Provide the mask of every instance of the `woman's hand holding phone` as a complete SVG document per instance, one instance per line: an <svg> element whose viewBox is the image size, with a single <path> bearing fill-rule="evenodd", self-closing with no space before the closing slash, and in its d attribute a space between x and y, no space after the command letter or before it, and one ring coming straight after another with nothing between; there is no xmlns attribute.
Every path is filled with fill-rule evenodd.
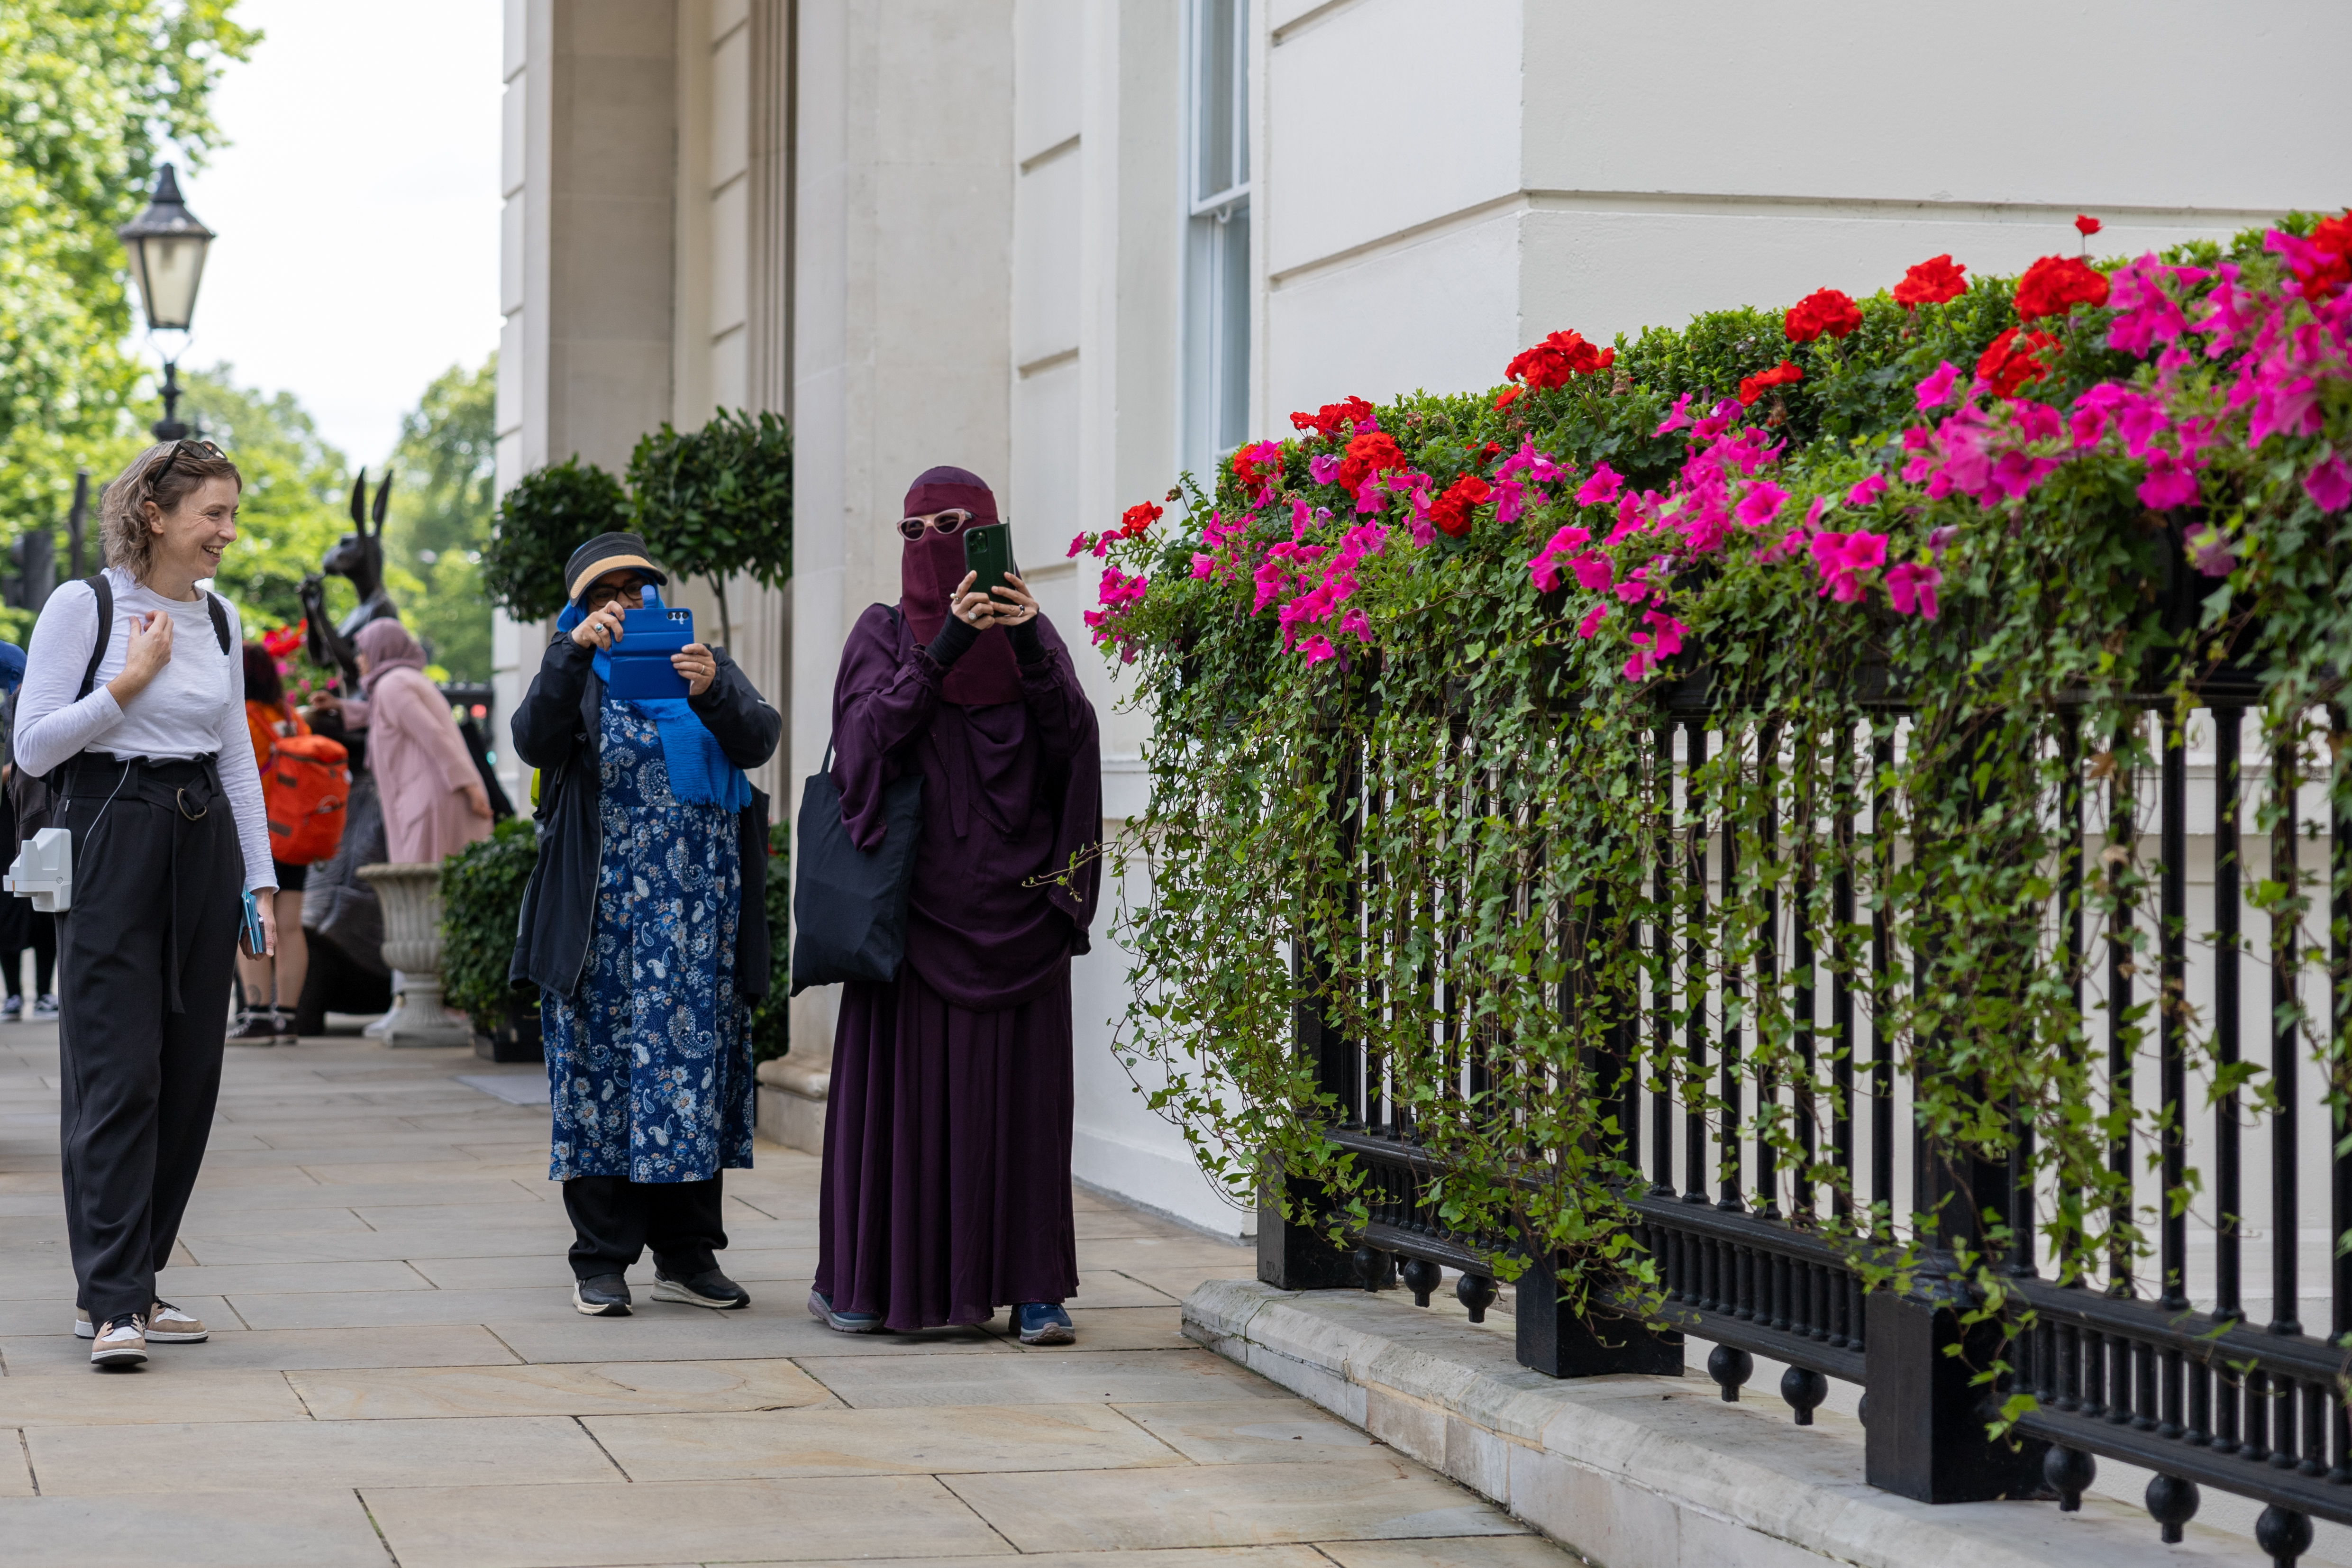
<svg viewBox="0 0 2352 1568"><path fill-rule="evenodd" d="M1041 611L1019 574L1006 573L1003 584L984 594L974 589L978 574L969 571L959 584L952 605L956 616L982 630L995 624L1008 626L1034 619Z"/></svg>
<svg viewBox="0 0 2352 1568"><path fill-rule="evenodd" d="M623 637L624 606L616 600L592 612L576 626L569 635L577 646L608 650Z"/></svg>

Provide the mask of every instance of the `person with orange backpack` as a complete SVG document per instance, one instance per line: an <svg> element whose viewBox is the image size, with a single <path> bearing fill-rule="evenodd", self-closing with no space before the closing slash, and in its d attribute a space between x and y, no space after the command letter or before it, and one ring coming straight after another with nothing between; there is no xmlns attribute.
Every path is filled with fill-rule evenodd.
<svg viewBox="0 0 2352 1568"><path fill-rule="evenodd" d="M346 748L330 738L315 735L287 700L276 659L263 646L244 643L247 719L261 781L278 890L275 896L278 944L275 958L238 953L239 976L247 1003L227 1039L251 1045L297 1037L293 1021L308 969L308 948L300 917L309 865L331 858L340 841L350 784Z"/></svg>

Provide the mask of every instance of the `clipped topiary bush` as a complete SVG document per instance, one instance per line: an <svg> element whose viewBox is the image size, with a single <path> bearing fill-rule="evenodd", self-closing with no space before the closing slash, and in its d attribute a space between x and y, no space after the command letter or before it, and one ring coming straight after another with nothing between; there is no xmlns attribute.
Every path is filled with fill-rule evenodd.
<svg viewBox="0 0 2352 1568"><path fill-rule="evenodd" d="M445 861L442 873L445 997L449 1005L465 1011L482 1033L493 1032L513 1003L535 1005L535 996L509 989L508 978L526 886L538 857L536 831L530 819L516 817L497 824L488 839L471 845Z"/></svg>
<svg viewBox="0 0 2352 1568"><path fill-rule="evenodd" d="M563 568L574 548L595 534L632 527L629 497L617 478L576 456L528 475L502 497L480 563L481 582L492 601L519 622L541 621L557 614L565 603Z"/></svg>

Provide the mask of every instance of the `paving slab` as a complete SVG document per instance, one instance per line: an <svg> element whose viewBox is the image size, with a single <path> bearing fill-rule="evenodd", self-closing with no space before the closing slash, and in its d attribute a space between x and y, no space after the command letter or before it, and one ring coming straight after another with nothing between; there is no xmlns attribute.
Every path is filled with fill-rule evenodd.
<svg viewBox="0 0 2352 1568"><path fill-rule="evenodd" d="M204 1494L121 1490L104 1497L53 1496L0 1500L0 1534L9 1568L387 1568L386 1552L356 1493L347 1489L311 1489Z"/></svg>
<svg viewBox="0 0 2352 1568"><path fill-rule="evenodd" d="M319 1233L258 1237L211 1237L182 1240L207 1266L400 1261L412 1255L502 1257L551 1251L560 1257L568 1247L572 1237L559 1217L551 1226L532 1210L517 1210L528 1224L467 1227L455 1234L407 1226L352 1233Z"/></svg>
<svg viewBox="0 0 2352 1568"><path fill-rule="evenodd" d="M287 1486L389 1487L616 1482L614 1467L577 1422L564 1417L512 1417L344 1422L293 1421L207 1424L32 1427L25 1437L45 1495L119 1495L126 1474L136 1476L141 1492L276 1489Z"/></svg>
<svg viewBox="0 0 2352 1568"><path fill-rule="evenodd" d="M1283 1545L1262 1547L1186 1549L1155 1552L1147 1557L1119 1552L1060 1552L1024 1554L1019 1558L1020 1568L1329 1568L1329 1560L1309 1546ZM893 1563L911 1567L919 1562L924 1568L1002 1568L1003 1558L902 1559L878 1563L869 1559L845 1559L829 1564L809 1564L809 1568L893 1568ZM743 1564L740 1568L760 1568L760 1564Z"/></svg>
<svg viewBox="0 0 2352 1568"><path fill-rule="evenodd" d="M788 1360L531 1364L470 1367L424 1367L294 1372L284 1376L310 1415L322 1421L471 1415L613 1415L724 1411L767 1412L839 1404L830 1392ZM0 1423L5 1422L6 1402L0 1397Z"/></svg>
<svg viewBox="0 0 2352 1568"><path fill-rule="evenodd" d="M1073 1348L1057 1356L1005 1355L919 1362L877 1356L840 1356L803 1362L805 1370L854 1407L1169 1403L1257 1398L1297 1405L1287 1390L1204 1351L1076 1352Z"/></svg>
<svg viewBox="0 0 2352 1568"><path fill-rule="evenodd" d="M1528 1530L1501 1510L1386 1449L1370 1449L1359 1460L1306 1465L1244 1465L1065 1473L1045 1483L1034 1476L963 1474L941 1481L1022 1552L1132 1551L1186 1546L1240 1545L1362 1539L1510 1535Z"/></svg>
<svg viewBox="0 0 2352 1568"><path fill-rule="evenodd" d="M1320 1546L1321 1552L1342 1568L1570 1568L1586 1561L1547 1538L1536 1534L1497 1538L1464 1537L1392 1541L1327 1542ZM1738 1568L1738 1563L1726 1563L1723 1568Z"/></svg>
<svg viewBox="0 0 2352 1568"><path fill-rule="evenodd" d="M156 1423L275 1421L302 1419L310 1414L284 1375L273 1371L209 1371L175 1367L169 1375L91 1375L77 1378L30 1376L0 1378L0 1427L76 1426Z"/></svg>
<svg viewBox="0 0 2352 1568"><path fill-rule="evenodd" d="M647 1563L784 1562L860 1557L1002 1557L1013 1549L933 1477L875 1477L570 1487L384 1488L365 1489L362 1494L400 1568L617 1568Z"/></svg>
<svg viewBox="0 0 2352 1568"><path fill-rule="evenodd" d="M519 1359L495 1336L477 1324L386 1329L248 1331L221 1336L199 1345L152 1345L145 1367L121 1375L131 1380L167 1376L174 1370L294 1370L383 1366L510 1364ZM0 1361L10 1377L59 1374L91 1376L86 1342L65 1336L0 1338Z"/></svg>
<svg viewBox="0 0 2352 1568"><path fill-rule="evenodd" d="M1272 1409L1264 1399L1174 1404L1137 1404L1118 1405L1121 1413L1160 1441L1202 1464L1298 1463L1346 1458L1377 1446L1371 1436L1303 1403Z"/></svg>
<svg viewBox="0 0 2352 1568"><path fill-rule="evenodd" d="M579 1318L571 1298L569 1269L561 1275L542 1274L541 1284L531 1289L453 1290L436 1289L364 1292L341 1291L286 1294L239 1293L234 1300L237 1311L253 1329L306 1329L476 1323L529 1318L561 1322Z"/></svg>
<svg viewBox="0 0 2352 1568"><path fill-rule="evenodd" d="M789 1357L814 1361L846 1355L865 1359L961 1360L977 1357L1014 1359L1003 1340L977 1329L940 1330L919 1335L847 1335L836 1333L805 1314L803 1293L771 1305L756 1293L751 1310L727 1312L641 1300L632 1318L588 1318L573 1312L560 1316L492 1319L486 1325L524 1359L533 1362Z"/></svg>
<svg viewBox="0 0 2352 1568"><path fill-rule="evenodd" d="M63 1288L46 1297L0 1300L0 1336L71 1335L74 1330L75 1293L69 1276ZM181 1294L167 1298L205 1322L209 1330L218 1332L239 1332L247 1326L222 1298Z"/></svg>
<svg viewBox="0 0 2352 1568"><path fill-rule="evenodd" d="M1020 1344L1009 1310L989 1325L1014 1349L1025 1354L1055 1354L1138 1350L1182 1350L1192 1344L1181 1332L1181 1308L1173 1305L1106 1309L1073 1302L1070 1307L1076 1337L1075 1346L1035 1346Z"/></svg>
<svg viewBox="0 0 2352 1568"><path fill-rule="evenodd" d="M636 1481L655 1481L876 1474L1055 1471L1183 1464L1182 1457L1110 1407L1095 1405L1047 1406L906 1409L809 1409L777 1415L686 1415L589 1418L583 1423L622 1469Z"/></svg>

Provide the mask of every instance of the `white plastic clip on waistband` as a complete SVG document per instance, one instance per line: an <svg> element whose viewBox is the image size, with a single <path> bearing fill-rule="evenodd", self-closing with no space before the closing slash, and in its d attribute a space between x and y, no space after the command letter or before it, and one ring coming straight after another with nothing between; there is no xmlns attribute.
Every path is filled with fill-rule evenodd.
<svg viewBox="0 0 2352 1568"><path fill-rule="evenodd" d="M0 889L30 900L35 911L63 912L71 909L73 879L71 835L66 828L42 828L26 842L0 884Z"/></svg>

